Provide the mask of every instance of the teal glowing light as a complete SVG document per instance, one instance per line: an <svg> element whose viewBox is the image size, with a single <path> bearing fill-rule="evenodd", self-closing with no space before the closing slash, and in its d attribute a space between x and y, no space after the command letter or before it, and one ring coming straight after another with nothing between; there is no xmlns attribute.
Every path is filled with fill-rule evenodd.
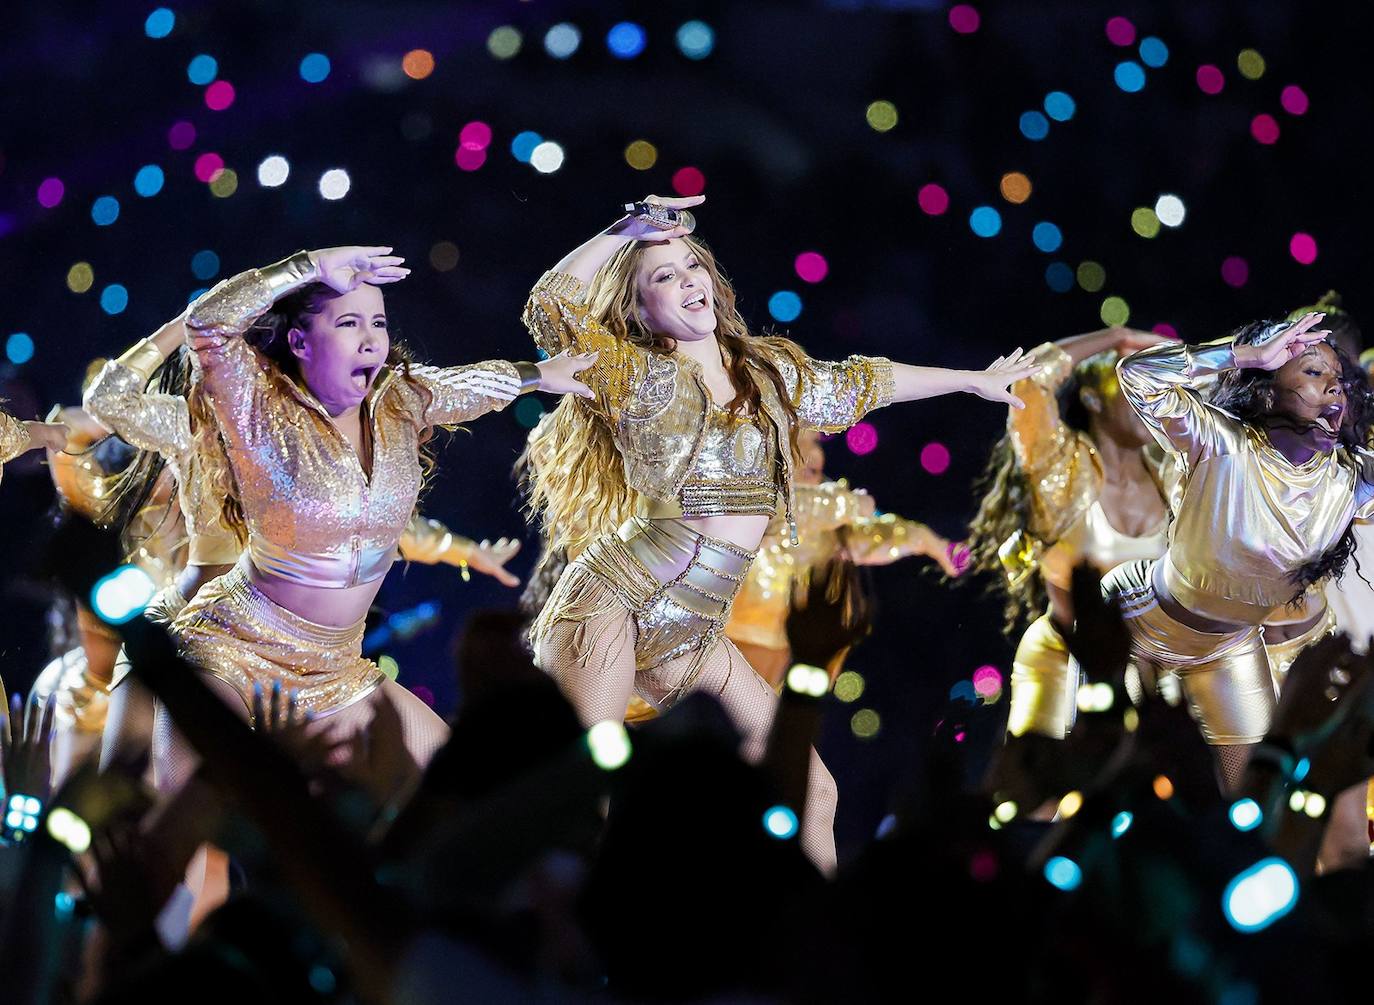
<svg viewBox="0 0 1374 1005"><path fill-rule="evenodd" d="M1236 876L1227 886L1222 897L1222 907L1224 915L1233 928L1242 933L1251 933L1261 931L1290 912L1299 900L1299 886L1296 874L1288 863L1278 857L1269 857L1258 862Z"/></svg>
<svg viewBox="0 0 1374 1005"><path fill-rule="evenodd" d="M1120 811L1113 818L1111 826L1111 832L1114 839L1123 836L1131 827L1133 823L1133 814L1128 811Z"/></svg>
<svg viewBox="0 0 1374 1005"><path fill-rule="evenodd" d="M1263 816L1260 806L1251 798L1242 798L1231 805L1228 812L1229 818L1233 826L1238 830L1244 832L1253 830L1262 823Z"/></svg>
<svg viewBox="0 0 1374 1005"><path fill-rule="evenodd" d="M1044 874L1047 881L1061 891L1068 892L1078 888L1082 880L1082 870L1076 862L1064 856L1054 856L1047 861L1044 868Z"/></svg>
<svg viewBox="0 0 1374 1005"><path fill-rule="evenodd" d="M798 819L794 811L788 806L779 804L771 807L763 813L763 825L765 830L770 836L780 840L789 839L797 834L799 827Z"/></svg>

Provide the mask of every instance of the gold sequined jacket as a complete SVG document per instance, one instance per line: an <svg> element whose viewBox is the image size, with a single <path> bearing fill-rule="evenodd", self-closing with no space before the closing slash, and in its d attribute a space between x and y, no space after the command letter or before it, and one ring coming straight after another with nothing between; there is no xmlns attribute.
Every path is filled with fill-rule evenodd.
<svg viewBox="0 0 1374 1005"><path fill-rule="evenodd" d="M866 496L851 489L843 479L818 485L798 484L794 490L799 542L793 546L780 519L771 522L733 606L724 634L733 640L779 651L787 650L786 623L793 595L807 589L811 573L841 555L860 565L882 564L914 553L915 538L925 525L893 514L866 516Z"/></svg>
<svg viewBox="0 0 1374 1005"><path fill-rule="evenodd" d="M496 372L518 381L519 373L511 362L495 361L445 368L412 364L408 377L390 368L379 375L362 408L372 434L372 471L368 476L353 449L316 398L241 338L254 321L280 297L317 279L313 267L302 254L265 269L248 271L223 282L193 303L186 320L187 336L221 430L249 532L248 552L255 566L274 575L319 586L346 587L382 577L395 557L398 540L411 518L422 480L419 456L420 437L427 428L471 420L508 404L473 387L473 375Z"/></svg>
<svg viewBox="0 0 1374 1005"><path fill-rule="evenodd" d="M575 276L549 271L536 284L524 312L524 320L540 349L551 355L566 350L600 353L594 365L578 375L595 394L593 408L608 423L623 460L626 483L651 505L644 516L683 516L682 490L698 463L712 400L695 361L680 354L650 351L616 336L592 317L584 301L587 286ZM847 429L872 410L891 403L894 392L891 361L877 357L853 356L839 363L812 361L798 347L778 339L759 341L777 367L803 425L831 433ZM760 379L761 411L773 440L776 482L792 537L796 537L792 484L792 463L785 411L770 381Z"/></svg>
<svg viewBox="0 0 1374 1005"><path fill-rule="evenodd" d="M24 423L0 410L0 477L3 473L3 464L27 450L30 444L30 436Z"/></svg>
<svg viewBox="0 0 1374 1005"><path fill-rule="evenodd" d="M1374 454L1365 448L1317 453L1303 464L1294 464L1273 446L1265 431L1205 402L1196 387L1201 380L1235 366L1230 339L1195 347L1165 343L1136 353L1118 362L1121 389L1159 443L1173 453L1180 473L1179 499L1163 569L1165 581L1175 600L1204 618L1240 624L1259 624L1294 597L1293 572L1337 543L1353 519L1374 519Z"/></svg>

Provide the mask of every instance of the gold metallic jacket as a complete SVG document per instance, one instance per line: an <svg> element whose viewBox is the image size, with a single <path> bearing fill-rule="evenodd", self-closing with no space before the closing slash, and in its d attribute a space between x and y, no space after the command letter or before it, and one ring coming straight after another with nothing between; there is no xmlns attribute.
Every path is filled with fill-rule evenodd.
<svg viewBox="0 0 1374 1005"><path fill-rule="evenodd" d="M0 477L3 473L3 463L23 453L30 446L30 436L24 423L0 410Z"/></svg>
<svg viewBox="0 0 1374 1005"><path fill-rule="evenodd" d="M409 366L409 380L396 370L384 370L363 404L365 420L371 423L373 452L371 477L365 473L354 450L313 395L246 343L242 335L278 298L315 280L314 268L302 254L274 266L241 274L221 283L193 304L186 321L188 340L221 428L249 531L248 551L257 568L285 578L327 587L347 587L382 577L395 557L398 540L412 516L421 484L420 437L427 427L465 422L508 404L473 388L470 378L476 372L499 372L518 381L519 373L510 362L494 361L457 367Z"/></svg>
<svg viewBox="0 0 1374 1005"><path fill-rule="evenodd" d="M681 493L698 463L712 400L695 361L679 354L654 352L618 338L592 317L584 301L586 285L572 275L548 272L536 284L524 312L524 320L540 349L551 355L566 350L600 353L594 365L578 375L595 393L594 409L608 424L622 457L627 485L650 503L647 516L683 516ZM803 426L830 432L843 431L872 410L891 403L894 392L891 362L883 358L854 356L841 363L811 361L798 347L779 339L758 340L780 371ZM792 465L786 415L770 381L760 380L761 412L771 430L777 463L776 481L792 536L796 537L792 489Z"/></svg>
<svg viewBox="0 0 1374 1005"><path fill-rule="evenodd" d="M863 516L866 497L841 480L814 485L799 484L794 488L799 542L791 545L781 519L771 522L735 602L724 633L733 640L780 651L790 648L786 636L786 620L794 593L806 590L810 573L843 553L858 565L879 564L914 553L911 540L924 525L895 515Z"/></svg>
<svg viewBox="0 0 1374 1005"><path fill-rule="evenodd" d="M1163 524L1155 533L1135 539L1113 529L1098 505L1104 478L1102 462L1090 436L1067 425L1060 415L1058 394L1073 374L1073 362L1067 352L1054 343L1045 343L1032 350L1027 359L1044 367L1037 375L1018 382L1011 388L1025 403L1026 408L1009 410L1008 431L1016 458L1030 485L1031 509L1029 526L1003 543L999 551L1006 573L1013 582L1038 571L1056 585L1068 587L1073 565L1086 558L1104 572L1121 562L1139 558L1154 558L1163 552L1166 542ZM1164 493L1166 455L1154 448L1146 451L1146 464Z"/></svg>
<svg viewBox="0 0 1374 1005"><path fill-rule="evenodd" d="M1300 464L1292 464L1270 442L1266 432L1204 402L1194 386L1196 381L1235 366L1230 339L1196 347L1166 344L1135 353L1117 364L1121 388L1160 444L1173 452L1180 470L1180 497L1164 567L1165 582L1176 601L1203 617L1232 623L1261 624L1272 609L1286 605L1295 593L1291 573L1335 544L1354 518L1374 518L1374 454L1364 448L1354 451L1341 447Z"/></svg>

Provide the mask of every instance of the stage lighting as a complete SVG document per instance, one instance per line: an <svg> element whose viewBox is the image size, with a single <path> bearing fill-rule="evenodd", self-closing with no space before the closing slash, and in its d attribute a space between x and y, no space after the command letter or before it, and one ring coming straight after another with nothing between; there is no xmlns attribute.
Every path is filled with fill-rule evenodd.
<svg viewBox="0 0 1374 1005"><path fill-rule="evenodd" d="M1309 98L1301 87L1294 85L1290 85L1283 88L1280 97L1280 103L1286 112L1295 116L1300 116L1306 113L1309 107Z"/></svg>
<svg viewBox="0 0 1374 1005"><path fill-rule="evenodd" d="M774 320L783 323L790 323L798 318L802 310L802 301L799 295L792 291L784 290L773 293L768 300L768 309Z"/></svg>
<svg viewBox="0 0 1374 1005"><path fill-rule="evenodd" d="M969 219L969 226L976 235L983 238L990 238L995 236L1000 232L1002 225L1000 214L994 207L985 205L976 207L971 213Z"/></svg>
<svg viewBox="0 0 1374 1005"><path fill-rule="evenodd" d="M224 161L219 154L212 152L206 152L197 157L193 168L196 179L207 184L215 179L224 168Z"/></svg>
<svg viewBox="0 0 1374 1005"><path fill-rule="evenodd" d="M1100 309L1100 316L1104 324L1110 327L1118 327L1123 326L1128 322L1130 315L1129 305L1124 299L1118 296L1108 296L1103 302ZM1110 685L1105 686L1110 690Z"/></svg>
<svg viewBox="0 0 1374 1005"><path fill-rule="evenodd" d="M290 163L283 155L270 155L260 162L257 168L258 183L264 187L279 187L287 181L290 173Z"/></svg>
<svg viewBox="0 0 1374 1005"><path fill-rule="evenodd" d="M145 33L148 37L157 39L167 37L174 28L176 19L173 11L163 6L155 9L147 16L144 27Z"/></svg>
<svg viewBox="0 0 1374 1005"><path fill-rule="evenodd" d="M846 670L838 675L833 688L833 693L838 700L848 703L855 701L862 695L865 685L865 681L862 675L856 671Z"/></svg>
<svg viewBox="0 0 1374 1005"><path fill-rule="evenodd" d="M89 825L81 818L65 807L60 806L53 809L47 818L47 827L49 834L75 854L82 854L88 850L91 842L91 831Z"/></svg>
<svg viewBox="0 0 1374 1005"><path fill-rule="evenodd" d="M21 365L33 358L35 348L33 340L29 334L24 332L14 332L7 337L5 347L6 357L12 364Z"/></svg>
<svg viewBox="0 0 1374 1005"><path fill-rule="evenodd" d="M609 50L617 59L631 59L642 53L646 45L646 31L638 24L626 21L615 24L609 31L606 38L606 43Z"/></svg>
<svg viewBox="0 0 1374 1005"><path fill-rule="evenodd" d="M859 422L846 431L845 436L846 445L851 452L859 457L869 454L877 447L879 438L876 428L867 422Z"/></svg>
<svg viewBox="0 0 1374 1005"><path fill-rule="evenodd" d="M681 53L689 59L698 60L704 59L710 55L714 48L715 38L714 30L704 22L697 20L691 20L681 25L676 32L676 42Z"/></svg>
<svg viewBox="0 0 1374 1005"><path fill-rule="evenodd" d="M1076 272L1076 278L1079 285L1085 292L1098 292L1104 287L1106 280L1106 271L1099 263L1090 260L1080 263Z"/></svg>
<svg viewBox="0 0 1374 1005"><path fill-rule="evenodd" d="M128 305L129 297L127 289L121 284L115 284L107 285L102 291L100 297L100 305L105 314L116 315L123 312Z"/></svg>
<svg viewBox="0 0 1374 1005"><path fill-rule="evenodd" d="M1262 860L1239 874L1228 884L1222 898L1222 908L1227 921L1239 932L1248 934L1262 930L1291 911L1299 899L1299 887L1296 874L1289 864L1276 856Z"/></svg>
<svg viewBox="0 0 1374 1005"><path fill-rule="evenodd" d="M203 249L191 257L191 270L196 279L208 280L219 272L221 263L219 257L213 250Z"/></svg>
<svg viewBox="0 0 1374 1005"><path fill-rule="evenodd" d="M799 253L794 262L794 268L799 278L808 283L820 283L828 273L828 263L821 253L811 251Z"/></svg>
<svg viewBox="0 0 1374 1005"><path fill-rule="evenodd" d="M1251 81L1260 79L1266 71L1266 62L1261 54L1253 48L1243 49L1237 56L1237 66L1242 76Z"/></svg>
<svg viewBox="0 0 1374 1005"><path fill-rule="evenodd" d="M227 198L231 196L237 191L238 183L237 173L232 169L224 167L211 181L208 186L212 194L218 198Z"/></svg>
<svg viewBox="0 0 1374 1005"><path fill-rule="evenodd" d="M1158 235L1162 222L1155 211L1148 207L1138 207L1132 211L1131 222L1132 230L1138 235L1147 239L1151 239Z"/></svg>
<svg viewBox="0 0 1374 1005"><path fill-rule="evenodd" d="M79 294L87 292L92 287L94 279L93 269L89 263L82 261L73 264L68 272L66 282L70 291Z"/></svg>
<svg viewBox="0 0 1374 1005"><path fill-rule="evenodd" d="M891 101L879 100L871 103L867 106L865 117L869 126L879 132L887 132L895 127L899 118L897 108Z"/></svg>
<svg viewBox="0 0 1374 1005"><path fill-rule="evenodd" d="M870 739L876 736L881 728L881 720L877 712L871 709L860 709L852 715L850 723L851 732L859 739Z"/></svg>
<svg viewBox="0 0 1374 1005"><path fill-rule="evenodd" d="M210 84L205 91L204 100L207 107L214 111L222 111L228 109L235 101L236 93L232 84L227 80L220 79Z"/></svg>
<svg viewBox="0 0 1374 1005"><path fill-rule="evenodd" d="M1051 119L1061 122L1069 121L1076 114L1076 104L1073 98L1065 92L1059 91L1054 91L1047 94L1043 104L1045 112Z"/></svg>
<svg viewBox="0 0 1374 1005"><path fill-rule="evenodd" d="M593 761L599 767L608 771L616 770L625 764L631 755L632 750L628 733L622 723L614 720L605 720L590 727L584 736Z"/></svg>
<svg viewBox="0 0 1374 1005"><path fill-rule="evenodd" d="M100 196L92 203L91 214L92 220L99 226L108 226L117 220L120 213L120 203L114 196Z"/></svg>
<svg viewBox="0 0 1374 1005"><path fill-rule="evenodd" d="M339 168L324 171L319 181L318 188L321 196L327 200L336 201L344 198L349 192L351 185L351 180L346 170Z"/></svg>
<svg viewBox="0 0 1374 1005"><path fill-rule="evenodd" d="M1079 887L1082 881L1082 871L1079 865L1071 859L1064 856L1054 856L1047 861L1044 867L1044 876L1049 883L1061 891L1069 892Z"/></svg>
<svg viewBox="0 0 1374 1005"><path fill-rule="evenodd" d="M1033 187L1028 177L1020 172L1008 172L1003 175L999 184L999 190L1005 200L1013 204L1021 204L1028 200L1032 193Z"/></svg>
<svg viewBox="0 0 1374 1005"><path fill-rule="evenodd" d="M1049 123L1045 115L1041 112L1032 110L1024 112L1019 118L1019 130L1027 138L1034 141L1042 141L1049 133Z"/></svg>
<svg viewBox="0 0 1374 1005"><path fill-rule="evenodd" d="M1186 208L1184 203L1178 196L1171 194L1162 194L1156 201L1154 211L1161 224L1172 228L1181 226L1186 217Z"/></svg>
<svg viewBox="0 0 1374 1005"><path fill-rule="evenodd" d="M1289 247L1290 253L1297 262L1304 265L1310 265L1316 260L1318 252L1317 243L1310 234L1299 232L1292 236Z"/></svg>
<svg viewBox="0 0 1374 1005"><path fill-rule="evenodd" d="M1159 37L1150 36L1141 41L1138 51L1142 63L1151 68L1161 68L1168 62L1169 52L1167 45Z"/></svg>
<svg viewBox="0 0 1374 1005"><path fill-rule="evenodd" d="M46 208L54 208L61 203L65 193L65 186L61 179L54 177L50 177L43 180L37 188L37 199L40 205Z"/></svg>
<svg viewBox="0 0 1374 1005"><path fill-rule="evenodd" d="M1032 232L1032 242L1037 249L1046 253L1052 253L1058 250L1062 245L1063 239L1062 232L1058 226L1049 221L1041 221L1034 226Z"/></svg>
<svg viewBox="0 0 1374 1005"><path fill-rule="evenodd" d="M303 57L299 65L299 75L305 81L312 84L320 83L327 79L331 71L331 62L327 55L317 52L312 52Z"/></svg>
<svg viewBox="0 0 1374 1005"><path fill-rule="evenodd" d="M556 142L545 140L537 145L532 151L530 157L530 163L538 172L546 174L555 172L561 168L565 158L564 149Z"/></svg>
<svg viewBox="0 0 1374 1005"><path fill-rule="evenodd" d="M1228 285L1235 288L1243 287L1248 282L1249 274L1248 262L1240 256L1230 256L1223 260L1220 271L1223 281Z"/></svg>
<svg viewBox="0 0 1374 1005"><path fill-rule="evenodd" d="M949 449L943 444L938 442L930 442L922 446L919 455L919 462L921 467L926 473L937 476L945 473L950 466L951 456ZM1000 691L1000 675L998 681L998 688Z"/></svg>
<svg viewBox="0 0 1374 1005"><path fill-rule="evenodd" d="M1120 811L1113 818L1111 825L1111 832L1114 839L1120 838L1123 835L1130 829L1133 823L1133 814L1128 811Z"/></svg>
<svg viewBox="0 0 1374 1005"><path fill-rule="evenodd" d="M934 183L928 183L919 190L917 197L918 204L922 211L929 215L936 216L941 215L947 211L949 204L949 195L943 187Z"/></svg>
<svg viewBox="0 0 1374 1005"><path fill-rule="evenodd" d="M1064 262L1053 262L1046 268L1045 279L1051 290L1057 293L1065 293L1072 289L1075 279L1074 270Z"/></svg>
<svg viewBox="0 0 1374 1005"><path fill-rule="evenodd" d="M795 836L799 829L799 822L796 814L790 807L780 804L768 808L763 815L763 827L771 837L781 840L789 839Z"/></svg>
<svg viewBox="0 0 1374 1005"><path fill-rule="evenodd" d="M208 85L215 79L218 73L218 62L212 55L201 53L192 58L187 67L187 76L191 83L200 86Z"/></svg>
<svg viewBox="0 0 1374 1005"><path fill-rule="evenodd" d="M111 624L124 624L141 613L156 593L155 584L148 574L136 566L128 564L101 578L91 590L91 609L103 620Z"/></svg>
<svg viewBox="0 0 1374 1005"><path fill-rule="evenodd" d="M1137 62L1127 60L1117 64L1114 71L1114 79L1118 87L1125 92L1134 93L1141 91L1145 87L1146 79L1144 70Z"/></svg>
<svg viewBox="0 0 1374 1005"><path fill-rule="evenodd" d="M824 669L803 663L797 663L790 668L786 676L786 686L791 691L814 698L822 697L829 688L829 675Z"/></svg>
<svg viewBox="0 0 1374 1005"><path fill-rule="evenodd" d="M148 198L156 195L162 190L165 180L164 172L158 165L148 164L140 168L134 177L134 187L137 194L142 197Z"/></svg>
<svg viewBox="0 0 1374 1005"><path fill-rule="evenodd" d="M494 58L504 60L512 58L519 53L523 41L521 33L515 27L507 25L498 27L489 34L487 41L487 49Z"/></svg>
<svg viewBox="0 0 1374 1005"><path fill-rule="evenodd" d="M512 140L510 150L516 160L523 163L529 163L534 150L544 141L542 136L535 132L526 130L518 133Z"/></svg>
<svg viewBox="0 0 1374 1005"><path fill-rule="evenodd" d="M1231 823L1238 831L1251 831L1261 824L1263 817L1260 807L1253 799L1243 798L1233 803L1229 809L1228 814Z"/></svg>
<svg viewBox="0 0 1374 1005"><path fill-rule="evenodd" d="M552 26L544 36L544 46L546 51L551 57L561 60L566 59L575 53L581 42L581 32L574 24L563 22Z"/></svg>
<svg viewBox="0 0 1374 1005"><path fill-rule="evenodd" d="M627 165L636 170L647 170L653 167L657 160L658 154L656 147L651 143L643 139L633 141L626 147L624 155Z"/></svg>

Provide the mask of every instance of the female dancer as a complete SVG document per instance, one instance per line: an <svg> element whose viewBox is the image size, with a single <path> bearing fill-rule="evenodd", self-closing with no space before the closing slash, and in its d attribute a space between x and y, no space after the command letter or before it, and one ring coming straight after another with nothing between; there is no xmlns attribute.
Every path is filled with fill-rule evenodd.
<svg viewBox="0 0 1374 1005"><path fill-rule="evenodd" d="M45 448L59 450L64 448L67 440L68 430L64 424L56 422L21 421L0 409L0 478L3 474L3 464L32 449Z"/></svg>
<svg viewBox="0 0 1374 1005"><path fill-rule="evenodd" d="M571 559L531 630L539 665L556 676L585 722L622 719L632 690L660 709L694 688L715 694L746 737L746 755L759 754L777 699L723 634L730 606L780 500L795 538L792 474L799 428L840 431L882 405L964 390L1004 403L1014 399L1005 386L1035 371L1015 354L982 372L913 367L877 358L853 357L842 363L817 363L787 340L752 336L735 306L735 296L705 245L686 236L690 227L671 223L678 212L704 199L649 200L648 214L628 215L563 258L535 287L524 317L541 349L593 352L587 401L566 400L555 410L553 455L533 468L532 506L548 530L552 554L564 549ZM803 847L824 870L833 866L834 781L813 754L810 801L802 834Z"/></svg>
<svg viewBox="0 0 1374 1005"><path fill-rule="evenodd" d="M1161 672L1174 672L1208 743L1215 746L1224 780L1234 787L1244 766L1246 745L1260 741L1269 725L1276 696L1259 628L1276 609L1301 600L1307 588L1342 574L1354 547L1352 520L1374 517L1374 457L1365 446L1374 414L1374 398L1355 365L1314 327L1324 315L1312 312L1296 322L1251 323L1224 340L1197 347L1169 345L1146 349L1122 360L1117 369L1123 393L1178 464L1180 476L1171 541L1163 558L1120 565L1103 582L1104 591L1120 594L1131 637L1133 660L1144 681ZM1219 374L1220 380L1208 403L1197 390L1201 379Z"/></svg>
<svg viewBox="0 0 1374 1005"><path fill-rule="evenodd" d="M1062 739L1075 718L1077 689L1062 631L1074 623L1069 583L1074 565L1087 560L1102 575L1123 561L1161 556L1166 546L1167 513L1162 454L1118 387L1114 368L1119 357L1162 341L1158 335L1121 328L1112 328L1041 345L1028 355L1044 369L1013 387L1027 407L1010 411L1007 434L994 449L985 478L988 490L972 523L969 544L973 568L995 574L1006 594L1007 631L1034 616L1019 643L1013 664L1008 732L1015 736L1034 733Z"/></svg>
<svg viewBox="0 0 1374 1005"><path fill-rule="evenodd" d="M188 343L226 451L247 533L246 550L230 571L202 588L170 626L186 652L227 699L249 715L253 690L279 681L301 706L346 728L356 718L355 703L380 685L403 716L408 747L422 764L447 735L442 721L422 702L361 657L363 621L414 509L422 478L421 448L434 426L462 422L503 407L523 390L586 391L573 375L588 363L564 356L535 365L496 361L446 369L411 364L389 337L381 287L409 274L389 248L350 247L295 254L285 261L226 280L194 303L186 318ZM175 754L160 727L155 745L168 755L164 777L174 786L190 764Z"/></svg>
<svg viewBox="0 0 1374 1005"><path fill-rule="evenodd" d="M829 568L834 561L870 566L890 564L904 557L923 555L939 563L949 577L960 574L949 553L949 542L921 523L891 514L876 517L874 499L862 490L851 490L844 481L826 481L824 474L824 454L817 433L807 429L798 435L802 462L795 477L795 512L799 543L793 547L779 518L772 520L735 601L724 631L761 677L777 690L792 662L785 624L795 596L805 596L811 576ZM841 659L830 668L832 678L841 670Z"/></svg>

